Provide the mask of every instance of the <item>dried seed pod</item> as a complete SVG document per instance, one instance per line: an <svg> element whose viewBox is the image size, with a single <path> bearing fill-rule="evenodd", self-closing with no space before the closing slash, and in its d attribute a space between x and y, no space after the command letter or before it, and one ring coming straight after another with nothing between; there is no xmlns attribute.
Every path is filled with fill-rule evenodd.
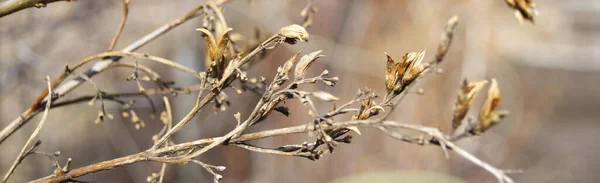
<svg viewBox="0 0 600 183"><path fill-rule="evenodd" d="M298 61L297 57L299 56L300 52L297 52L296 54L287 61L286 62L283 66L279 67L277 71L278 72L277 76L277 80L279 80L282 82L277 84L281 85L284 82L288 80L288 76L289 72L292 68L297 62Z"/></svg>
<svg viewBox="0 0 600 183"><path fill-rule="evenodd" d="M473 82L469 82L465 78L462 83L458 92L457 100L455 104L455 107L452 122L452 127L453 131L460 126L469 109L473 102L476 95L483 87L487 82L486 80Z"/></svg>
<svg viewBox="0 0 600 183"><path fill-rule="evenodd" d="M319 58L324 57L324 55L320 55L318 54L322 52L322 50L318 50L318 51L313 52L303 56L300 60L296 65L294 73L294 77L295 81L298 81L304 79L305 76L312 64L315 61Z"/></svg>
<svg viewBox="0 0 600 183"><path fill-rule="evenodd" d="M307 4L303 9L300 14L304 19L303 27L307 27L306 28L310 27L313 23L313 18L314 14L319 10L313 6L313 4L312 0L308 0Z"/></svg>
<svg viewBox="0 0 600 183"><path fill-rule="evenodd" d="M479 119L475 126L471 131L471 133L476 135L480 134L484 132L498 123L505 117L510 113L507 111L498 111L496 110L501 100L501 95L496 80L492 78L492 82L489 91L488 89L487 97L484 104L481 109L479 115Z"/></svg>
<svg viewBox="0 0 600 183"><path fill-rule="evenodd" d="M386 83L385 81L386 90L389 92L399 89L399 87L397 84L400 77L401 79L401 74L398 73L398 68L402 63L403 62L395 63L394 62L393 58L386 53L383 53L387 56L386 69L386 73L385 77Z"/></svg>
<svg viewBox="0 0 600 183"><path fill-rule="evenodd" d="M530 23L535 23L534 20L534 16L538 15L538 11L535 7L535 3L531 0L505 0L509 7L515 9L514 15L517 20L522 24L525 20L532 22Z"/></svg>
<svg viewBox="0 0 600 183"><path fill-rule="evenodd" d="M230 40L229 39L229 32L233 30L230 28L226 29L220 36L218 42L217 41L212 33L208 30L204 28L195 29L200 32L201 32L205 40L207 48L207 52L209 56L212 61L216 61L223 53L226 49L226 47Z"/></svg>
<svg viewBox="0 0 600 183"><path fill-rule="evenodd" d="M392 57L385 53L387 57L386 71L386 90L389 92L393 91L396 92L403 88L404 86L409 84L415 79L421 75L430 65L426 63L423 64L421 63L425 54L425 50L422 50L418 53L412 52L408 53L403 56L403 60L395 64Z"/></svg>
<svg viewBox="0 0 600 183"><path fill-rule="evenodd" d="M446 25L446 27L444 31L440 36L440 41L436 55L436 63L440 63L442 61L446 54L452 42L454 34L454 30L458 24L458 16L455 15L449 19Z"/></svg>
<svg viewBox="0 0 600 183"><path fill-rule="evenodd" d="M279 34L280 35L286 38L284 41L291 44L295 44L297 41L304 42L308 41L309 35L305 28L299 25L295 24L293 24L280 29Z"/></svg>
<svg viewBox="0 0 600 183"><path fill-rule="evenodd" d="M429 67L429 63L421 63L423 60L425 54L425 50L424 49L417 53L412 53L406 54L408 55L404 57L404 62L409 63L409 64L404 73L402 77L402 80L403 84L408 84L415 80L418 77Z"/></svg>
<svg viewBox="0 0 600 183"><path fill-rule="evenodd" d="M201 32L204 39L205 39L208 58L205 63L206 65L207 71L211 71L210 73L212 77L217 78L221 77L224 70L227 66L227 64L224 60L224 54L227 49L227 46L230 41L228 33L233 29L230 28L226 29L220 36L218 42L217 41L212 33L208 30L204 28L197 29L197 31Z"/></svg>

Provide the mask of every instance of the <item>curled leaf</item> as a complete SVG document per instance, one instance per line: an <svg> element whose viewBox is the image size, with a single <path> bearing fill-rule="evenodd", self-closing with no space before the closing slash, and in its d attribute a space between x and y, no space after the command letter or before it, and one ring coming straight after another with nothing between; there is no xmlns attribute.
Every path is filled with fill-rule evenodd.
<svg viewBox="0 0 600 183"><path fill-rule="evenodd" d="M318 92L314 92L311 94L321 100L328 102L336 101L340 99L339 98L327 92L321 91L316 91Z"/></svg>
<svg viewBox="0 0 600 183"><path fill-rule="evenodd" d="M297 64L295 68L294 75L295 82L303 79L314 61L315 61L319 58L324 57L324 55L320 55L318 54L322 52L322 50L318 50L318 51L313 52L303 56Z"/></svg>
<svg viewBox="0 0 600 183"><path fill-rule="evenodd" d="M280 29L279 34L285 38L285 42L292 44L295 44L297 41L304 42L308 41L309 35L305 28L299 25L295 24L293 24Z"/></svg>

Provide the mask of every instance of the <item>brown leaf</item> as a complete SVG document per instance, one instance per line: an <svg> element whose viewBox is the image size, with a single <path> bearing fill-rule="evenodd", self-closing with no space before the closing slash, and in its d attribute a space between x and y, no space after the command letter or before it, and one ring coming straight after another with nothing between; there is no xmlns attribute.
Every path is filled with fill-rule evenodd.
<svg viewBox="0 0 600 183"><path fill-rule="evenodd" d="M324 55L320 55L318 54L322 52L322 50L318 50L318 51L313 52L303 56L297 64L295 68L294 75L295 82L296 81L303 80L308 70L311 66L313 62L317 60L319 58L324 57Z"/></svg>

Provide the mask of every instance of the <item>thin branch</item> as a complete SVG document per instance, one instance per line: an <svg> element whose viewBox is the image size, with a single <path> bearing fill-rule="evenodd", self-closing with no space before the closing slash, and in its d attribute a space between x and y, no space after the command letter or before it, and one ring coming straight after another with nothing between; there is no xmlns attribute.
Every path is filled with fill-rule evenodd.
<svg viewBox="0 0 600 183"><path fill-rule="evenodd" d="M42 8L47 6L48 3L52 3L62 1L69 2L72 0L5 0L7 1L0 2L0 18L7 15L14 13L21 10L34 7L38 8Z"/></svg>
<svg viewBox="0 0 600 183"><path fill-rule="evenodd" d="M29 138L25 144L17 157L5 175L2 181L2 182L6 182L10 176L21 162L22 161L24 156L28 153L27 149L33 150L32 149L33 143L35 142L37 137L43 126L47 118L48 113L51 105L51 102L52 98L50 98L46 105L44 112L40 121L38 125ZM52 94L52 88L49 76L46 76L47 86L48 84L48 89Z"/></svg>
<svg viewBox="0 0 600 183"><path fill-rule="evenodd" d="M122 32L125 25L126 20L128 15L129 7L130 0L122 0L123 4L123 17L119 26L119 27L108 48L108 51L112 51L114 48L118 40L120 35Z"/></svg>
<svg viewBox="0 0 600 183"><path fill-rule="evenodd" d="M134 51L176 27L187 21L200 15L203 9L204 5L199 5L191 10L185 15L163 26L162 26L131 44L120 51L127 52ZM46 96L48 91L44 90L30 108L22 113L5 127L0 132L0 144L23 125L29 121L37 113L36 110ZM88 77L91 77L100 72L101 72L110 67L111 64L119 60L119 58L112 58L98 62L89 70L83 73L89 73ZM83 81L75 79L57 87L59 83L53 84L56 93L61 94L65 94L79 86ZM10 5L14 5L14 4L25 0L10 0L3 3L4 6ZM218 0L211 2L217 5L221 5L229 1L227 0ZM35 0L28 0L33 1Z"/></svg>
<svg viewBox="0 0 600 183"><path fill-rule="evenodd" d="M214 85L214 89L202 98L201 94L199 94L195 103L193 107L187 115L182 119L170 130L153 146L150 150L156 149L168 140L173 135L181 129L186 124L205 106L211 101L213 100L215 96L219 94L222 89L231 81L230 78L235 75L235 72L231 72L227 74L229 75L224 75L218 83ZM270 46L278 46L285 37L279 34L278 34L263 42L260 46L238 61L238 65L231 67L236 67L233 69L236 69L243 65L259 53L267 49L274 49ZM229 64L234 64L233 62ZM215 145L211 145L214 147Z"/></svg>
<svg viewBox="0 0 600 183"><path fill-rule="evenodd" d="M59 182L70 178L74 178L89 174L135 163L145 161L151 161L173 163L179 163L179 161L170 162L169 159L161 158L156 158L157 156L187 152L192 149L201 148L205 148L217 142L221 142L227 139L227 135L221 137L207 138L156 149L106 161L74 169L60 176L48 176L31 182ZM408 129L427 134L438 140L446 142L447 147L468 160L494 174L503 178L509 183L511 179L503 171L483 162L464 150L461 149L452 142L436 128L400 123L392 121L368 120L356 120L354 121L344 121L332 123L331 125L324 124L320 124L320 127L327 130L353 126L368 127L379 128L379 127ZM243 143L249 141L286 135L304 133L308 133L314 130L314 124L308 124L284 128L269 130L242 135L236 138L230 139L227 144L219 143L219 145L233 145ZM439 145L434 143L423 143L419 145Z"/></svg>
<svg viewBox="0 0 600 183"><path fill-rule="evenodd" d="M163 99L165 103L166 113L167 114L165 124L166 130L170 130L172 127L173 120L172 114L172 110L171 106L170 101L166 96L163 96ZM164 179L167 164L165 163L163 163L161 167L161 169L159 173L159 178L158 183L162 183ZM168 147L169 143L165 143L165 146L163 147Z"/></svg>

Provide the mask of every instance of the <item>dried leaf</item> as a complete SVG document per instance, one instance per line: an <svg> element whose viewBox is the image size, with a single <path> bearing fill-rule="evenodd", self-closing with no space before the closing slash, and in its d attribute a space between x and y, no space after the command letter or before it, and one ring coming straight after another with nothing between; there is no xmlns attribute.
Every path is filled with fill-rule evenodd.
<svg viewBox="0 0 600 183"><path fill-rule="evenodd" d="M319 58L324 57L324 55L320 55L318 54L322 52L322 50L319 50L303 56L295 67L294 76L295 81L303 80L308 70L311 66L314 61L315 61Z"/></svg>
<svg viewBox="0 0 600 183"><path fill-rule="evenodd" d="M318 92L314 92L311 94L321 100L328 102L336 101L340 99L339 98L327 92L321 91L316 91Z"/></svg>
<svg viewBox="0 0 600 183"><path fill-rule="evenodd" d="M293 24L280 29L279 34L280 35L286 38L285 41L286 42L291 44L295 44L297 41L304 42L308 41L309 35L305 28L299 25L295 24Z"/></svg>

